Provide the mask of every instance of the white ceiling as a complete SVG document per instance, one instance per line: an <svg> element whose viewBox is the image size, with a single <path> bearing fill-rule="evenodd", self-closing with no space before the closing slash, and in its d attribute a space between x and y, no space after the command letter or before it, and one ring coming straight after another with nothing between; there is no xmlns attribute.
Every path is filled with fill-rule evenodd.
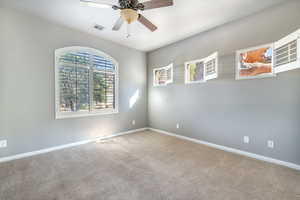
<svg viewBox="0 0 300 200"><path fill-rule="evenodd" d="M35 15L40 16L54 22L87 32L105 39L133 48L144 51L150 51L215 27L223 24L257 12L287 0L174 0L174 6L170 7L151 10L143 12L144 16L151 20L154 24L158 26L158 30L152 33L136 21L131 27L132 36L126 39L126 26L123 26L119 32L114 32L110 30L119 16L119 12L112 9L85 7L80 5L78 0L1 0L1 3L4 3L11 7L24 10ZM101 31L96 30L92 27L97 23L105 27L105 30ZM115 2L118 0L105 0L109 2Z"/></svg>

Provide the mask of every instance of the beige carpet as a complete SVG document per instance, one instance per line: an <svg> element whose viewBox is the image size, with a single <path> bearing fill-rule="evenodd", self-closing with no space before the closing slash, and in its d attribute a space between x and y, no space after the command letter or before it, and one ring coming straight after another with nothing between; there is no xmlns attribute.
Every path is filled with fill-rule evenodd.
<svg viewBox="0 0 300 200"><path fill-rule="evenodd" d="M99 143L94 143L6 163L0 164L0 200L7 200L115 200L296 200L300 198L300 177L300 172L286 168L213 149L205 146L148 131L115 138Z"/></svg>

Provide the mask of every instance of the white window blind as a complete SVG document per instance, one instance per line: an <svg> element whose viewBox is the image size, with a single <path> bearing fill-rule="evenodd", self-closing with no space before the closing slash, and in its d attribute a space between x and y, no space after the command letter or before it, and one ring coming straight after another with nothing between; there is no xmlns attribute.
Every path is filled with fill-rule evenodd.
<svg viewBox="0 0 300 200"><path fill-rule="evenodd" d="M55 68L56 74L56 117L58 118L75 117L88 115L116 113L117 111L117 63L107 55L97 50L88 48L78 47L68 47L56 51L56 64Z"/></svg>
<svg viewBox="0 0 300 200"><path fill-rule="evenodd" d="M109 60L105 59L102 57L95 55L92 56L93 70L93 108L97 110L102 109L108 108L113 109L115 106L115 73L115 67L113 63Z"/></svg>
<svg viewBox="0 0 300 200"><path fill-rule="evenodd" d="M205 80L209 80L214 79L218 77L218 54L216 51L215 53L211 55L206 58L205 59Z"/></svg>
<svg viewBox="0 0 300 200"><path fill-rule="evenodd" d="M276 42L275 44L274 59L274 63L275 73L285 72L286 71L298 68L300 68L300 30L297 31Z"/></svg>
<svg viewBox="0 0 300 200"><path fill-rule="evenodd" d="M66 53L59 58L59 81L60 91L59 89L60 95L60 112L72 112L84 110L89 110L89 67L88 63L89 61L86 55L78 53Z"/></svg>
<svg viewBox="0 0 300 200"><path fill-rule="evenodd" d="M295 40L283 46L276 49L275 50L275 67L278 67L286 64L289 63L295 62L297 59L297 40Z"/></svg>

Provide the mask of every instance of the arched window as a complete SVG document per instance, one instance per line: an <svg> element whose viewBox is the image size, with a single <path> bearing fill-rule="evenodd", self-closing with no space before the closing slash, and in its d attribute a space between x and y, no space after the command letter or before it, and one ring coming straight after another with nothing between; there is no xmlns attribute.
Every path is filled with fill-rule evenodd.
<svg viewBox="0 0 300 200"><path fill-rule="evenodd" d="M78 117L92 115L118 113L118 64L114 59L102 52L95 49L82 47L67 47L55 51L55 80L56 102L56 118Z"/></svg>

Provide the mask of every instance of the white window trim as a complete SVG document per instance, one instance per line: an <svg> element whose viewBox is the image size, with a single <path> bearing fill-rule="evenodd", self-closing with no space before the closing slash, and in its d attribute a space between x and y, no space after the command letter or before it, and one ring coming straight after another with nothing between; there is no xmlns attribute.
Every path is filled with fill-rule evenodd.
<svg viewBox="0 0 300 200"><path fill-rule="evenodd" d="M162 87L167 85L173 83L173 72L174 74L173 69L173 63L172 63L167 66L159 68L154 68L153 71L153 86L156 87ZM162 69L167 70L171 69L171 78L170 80L165 82L165 84L156 84L155 79L155 72L159 70L164 70Z"/></svg>
<svg viewBox="0 0 300 200"><path fill-rule="evenodd" d="M276 77L276 74L274 68L274 52L275 48L274 47L274 43L269 43L271 44L267 44L254 47L244 49L236 51L236 70L235 77L236 75L236 80L246 80L250 79L265 78ZM272 47L273 51L272 60L272 72L270 74L266 74L260 75L253 77L241 77L239 76L240 62L240 54L243 53L250 51L256 50L261 48L265 48L266 47Z"/></svg>
<svg viewBox="0 0 300 200"><path fill-rule="evenodd" d="M206 82L205 77L205 66L206 58L202 58L204 59L199 59L191 61L185 62L185 84L195 84L202 83ZM189 74L188 76L188 65L198 63L200 62L203 62L203 66L204 64L203 69L204 67L203 72L203 80L201 81L189 81L188 78Z"/></svg>
<svg viewBox="0 0 300 200"><path fill-rule="evenodd" d="M86 47L76 46L71 46L73 47L68 47L62 48L55 50L55 65L54 69L55 79L55 119L77 118L81 117L96 116L100 115L117 114L119 111L119 65L117 61L113 58L107 54L103 52L96 49ZM59 72L58 68L59 64L59 56L66 52L75 51L77 51L80 50L84 52L96 54L102 57L111 61L115 66L115 108L113 109L109 108L109 109L94 110L90 109L90 111L67 112L60 112L60 98L59 77ZM90 101L90 107L92 107L92 105ZM93 90L90 90L90 94L91 92ZM90 86L91 87L92 83ZM91 101L91 97L90 100Z"/></svg>
<svg viewBox="0 0 300 200"><path fill-rule="evenodd" d="M289 63L279 66L278 67L274 66L275 70L275 73L279 73L291 70L300 68L300 29L292 33L287 36L276 42L275 41L274 48L274 57L275 55L275 49L279 48L295 40L297 40L297 60L293 62Z"/></svg>

